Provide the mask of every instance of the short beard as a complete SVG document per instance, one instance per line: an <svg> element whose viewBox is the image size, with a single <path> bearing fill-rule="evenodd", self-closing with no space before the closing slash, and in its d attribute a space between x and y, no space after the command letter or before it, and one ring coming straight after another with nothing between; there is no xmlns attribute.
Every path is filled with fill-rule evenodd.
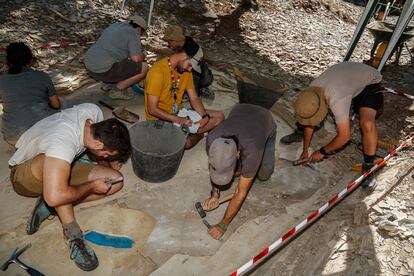
<svg viewBox="0 0 414 276"><path fill-rule="evenodd" d="M181 74L187 71L187 69L186 71L183 67L179 66L177 68L177 72Z"/></svg>

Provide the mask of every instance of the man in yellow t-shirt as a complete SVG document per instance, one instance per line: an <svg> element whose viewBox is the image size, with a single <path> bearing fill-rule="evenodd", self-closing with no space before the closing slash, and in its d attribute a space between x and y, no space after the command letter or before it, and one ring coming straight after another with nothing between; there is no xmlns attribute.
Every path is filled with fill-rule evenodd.
<svg viewBox="0 0 414 276"><path fill-rule="evenodd" d="M184 93L187 92L192 107L202 118L199 122L193 122L200 124L199 128L196 134L190 134L187 140L186 149L190 148L203 138L204 134L215 127L224 120L224 116L223 112L217 111L206 111L202 103L195 90L193 81L191 57L188 50L184 47L182 50L174 54L155 63L149 71L146 78L145 95L145 111L147 120L161 120L168 121L182 125L191 126L193 123L190 119L182 117L176 115L182 107L182 98Z"/></svg>

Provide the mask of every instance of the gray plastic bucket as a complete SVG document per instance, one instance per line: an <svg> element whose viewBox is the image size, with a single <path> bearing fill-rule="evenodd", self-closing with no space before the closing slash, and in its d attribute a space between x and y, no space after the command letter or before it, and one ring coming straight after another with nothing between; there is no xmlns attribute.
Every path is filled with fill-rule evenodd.
<svg viewBox="0 0 414 276"><path fill-rule="evenodd" d="M156 183L166 181L173 177L177 171L183 155L187 135L179 128L168 122L154 120L152 121L145 121L134 124L129 130L132 147L132 164L134 172L137 176L143 180Z"/></svg>

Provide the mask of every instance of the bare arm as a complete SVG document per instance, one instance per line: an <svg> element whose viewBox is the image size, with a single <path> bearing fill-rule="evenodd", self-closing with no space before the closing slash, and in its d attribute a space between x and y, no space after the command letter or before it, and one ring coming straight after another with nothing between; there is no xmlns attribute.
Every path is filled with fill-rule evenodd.
<svg viewBox="0 0 414 276"><path fill-rule="evenodd" d="M122 168L123 164L122 162L118 160L114 160L110 161L107 159L103 159L99 160L98 158L97 163L102 166L111 168L118 171Z"/></svg>
<svg viewBox="0 0 414 276"><path fill-rule="evenodd" d="M193 87L192 89L188 89L186 90L189 97L192 108L196 111L201 115L205 115L207 113L202 102L200 98L197 94L195 89Z"/></svg>
<svg viewBox="0 0 414 276"><path fill-rule="evenodd" d="M304 131L303 146L303 151L300 157L300 160L308 159L308 153L314 131L314 127L310 126L304 126L303 133Z"/></svg>
<svg viewBox="0 0 414 276"><path fill-rule="evenodd" d="M181 125L186 125L190 126L192 125L192 121L188 119L176 116L177 115L170 114L167 112L163 110L158 107L159 99L159 98L160 97L148 94L147 95L148 112L153 116L158 118L162 120L169 121L180 124Z"/></svg>
<svg viewBox="0 0 414 276"><path fill-rule="evenodd" d="M134 55L129 58L132 60L132 61L137 63L145 61L144 60L144 56L142 55Z"/></svg>
<svg viewBox="0 0 414 276"><path fill-rule="evenodd" d="M202 102L200 98L197 94L196 90L194 88L192 89L188 89L186 90L189 97L192 108L200 115L203 116L207 114L207 111L206 111ZM197 123L200 123L200 126L199 131L200 131L204 132L203 128L206 126L209 121L209 117L206 117L201 120Z"/></svg>
<svg viewBox="0 0 414 276"><path fill-rule="evenodd" d="M105 193L103 185L107 185L102 181L96 181L88 182L84 184L75 186L69 186L68 180L70 175L71 165L67 162L61 159L46 156L44 160L43 169L43 193L45 200L50 206L54 207L78 201L93 193ZM109 190L110 186L106 188Z"/></svg>
<svg viewBox="0 0 414 276"><path fill-rule="evenodd" d="M48 97L49 101L49 105L53 108L56 109L60 109L60 101L57 95L52 96Z"/></svg>
<svg viewBox="0 0 414 276"><path fill-rule="evenodd" d="M212 237L219 240L224 233L226 229L222 229L219 225L224 225L225 228L229 225L240 209L243 203L252 184L254 178L246 178L241 175L238 186L234 194L232 199L229 204L224 215L224 216L219 224L212 227L208 232Z"/></svg>
<svg viewBox="0 0 414 276"><path fill-rule="evenodd" d="M252 184L253 184L253 177L251 178L246 178L242 176L240 176L239 183L237 188L232 199L229 204L223 218L221 222L227 226L228 225L229 225L238 212L242 205Z"/></svg>
<svg viewBox="0 0 414 276"><path fill-rule="evenodd" d="M351 121L347 120L343 122L336 125L337 127L337 134L329 144L324 147L324 149L328 152L330 152L338 149L342 147L349 141L351 137L350 122Z"/></svg>
<svg viewBox="0 0 414 276"><path fill-rule="evenodd" d="M329 144L323 147L326 152L331 152L338 149L342 147L349 141L351 136L350 133L350 120L345 120L347 121L337 124L337 135L333 138ZM319 151L321 150L318 150L313 153L309 159L312 161L318 161L324 158L324 155Z"/></svg>

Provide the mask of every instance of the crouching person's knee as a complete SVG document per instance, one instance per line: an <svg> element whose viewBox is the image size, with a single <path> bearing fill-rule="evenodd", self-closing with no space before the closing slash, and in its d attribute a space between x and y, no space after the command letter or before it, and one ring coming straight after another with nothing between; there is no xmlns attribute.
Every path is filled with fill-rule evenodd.
<svg viewBox="0 0 414 276"><path fill-rule="evenodd" d="M269 178L270 180L271 174L267 174L266 175L264 174L260 174L260 172L257 176L257 178L261 181L267 181Z"/></svg>
<svg viewBox="0 0 414 276"><path fill-rule="evenodd" d="M45 192L43 195L45 201L49 207L57 207L60 203L59 199L58 198L55 194L51 193L49 193Z"/></svg>
<svg viewBox="0 0 414 276"><path fill-rule="evenodd" d="M212 115L214 115L209 119L211 120L215 121L214 122L213 126L215 127L217 126L225 120L225 117L223 112L219 111L215 111Z"/></svg>
<svg viewBox="0 0 414 276"><path fill-rule="evenodd" d="M369 120L363 120L360 122L360 126L362 130L362 131L367 133L375 131L376 126L375 125L375 121Z"/></svg>
<svg viewBox="0 0 414 276"><path fill-rule="evenodd" d="M274 167L270 166L262 166L257 174L257 178L261 181L266 181L270 178L274 171Z"/></svg>
<svg viewBox="0 0 414 276"><path fill-rule="evenodd" d="M224 113L220 111L219 113L218 111L218 117L217 115L218 119L218 124L222 123L225 119Z"/></svg>

